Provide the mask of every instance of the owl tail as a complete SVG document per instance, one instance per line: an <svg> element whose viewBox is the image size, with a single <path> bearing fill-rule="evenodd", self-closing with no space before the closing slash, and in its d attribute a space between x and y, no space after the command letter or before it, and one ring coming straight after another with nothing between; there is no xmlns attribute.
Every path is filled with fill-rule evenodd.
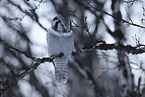
<svg viewBox="0 0 145 97"><path fill-rule="evenodd" d="M62 83L66 83L68 78L68 69L67 65L68 63L68 59L65 57L61 57L63 58L57 58L54 60L55 70L55 76L56 84L61 85Z"/></svg>

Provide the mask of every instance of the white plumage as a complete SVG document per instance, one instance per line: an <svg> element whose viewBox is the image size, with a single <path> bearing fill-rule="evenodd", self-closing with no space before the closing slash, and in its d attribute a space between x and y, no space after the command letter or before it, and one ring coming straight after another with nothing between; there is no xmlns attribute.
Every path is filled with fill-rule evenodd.
<svg viewBox="0 0 145 97"><path fill-rule="evenodd" d="M75 50L74 45L74 35L72 30L68 31L70 32L57 31L55 30L51 27L50 29L49 27L47 34L47 38L48 52L49 56L58 55L61 53L62 53L65 55L60 58L56 58L54 59L55 71L55 75L56 83L59 85L63 84L61 83L66 83L68 78L68 68L67 63L68 65L68 59L71 58L72 52Z"/></svg>

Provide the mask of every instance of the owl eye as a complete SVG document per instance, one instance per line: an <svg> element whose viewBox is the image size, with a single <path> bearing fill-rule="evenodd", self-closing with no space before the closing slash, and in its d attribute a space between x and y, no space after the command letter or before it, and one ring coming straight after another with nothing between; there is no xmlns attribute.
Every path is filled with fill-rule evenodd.
<svg viewBox="0 0 145 97"><path fill-rule="evenodd" d="M64 26L61 22L61 27L64 28Z"/></svg>
<svg viewBox="0 0 145 97"><path fill-rule="evenodd" d="M64 32L65 31L66 33L67 29L64 25L65 24L60 23L62 24L60 24Z"/></svg>

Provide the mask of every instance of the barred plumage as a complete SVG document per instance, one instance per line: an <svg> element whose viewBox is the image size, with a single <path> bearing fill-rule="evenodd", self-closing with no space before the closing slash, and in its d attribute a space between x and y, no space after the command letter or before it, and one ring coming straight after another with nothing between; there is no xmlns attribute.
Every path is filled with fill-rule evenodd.
<svg viewBox="0 0 145 97"><path fill-rule="evenodd" d="M68 62L68 58L64 57L60 58L56 58L54 61L55 67L55 73L56 83L59 85L61 85L61 83L66 83L68 78L68 65L67 67Z"/></svg>
<svg viewBox="0 0 145 97"><path fill-rule="evenodd" d="M49 30L48 28L47 36L48 52L49 56L57 55L61 53L62 53L65 55L60 58L56 58L54 59L55 71L55 75L56 83L59 85L63 84L61 83L66 83L68 78L68 69L67 65L68 63L68 59L71 58L71 55L74 50L75 50L74 45L74 36L73 31L69 28L71 28L68 23L70 23L69 21L65 21L69 19L68 18L61 16L59 17L55 17L53 20L52 26ZM64 19L66 20L63 20Z"/></svg>

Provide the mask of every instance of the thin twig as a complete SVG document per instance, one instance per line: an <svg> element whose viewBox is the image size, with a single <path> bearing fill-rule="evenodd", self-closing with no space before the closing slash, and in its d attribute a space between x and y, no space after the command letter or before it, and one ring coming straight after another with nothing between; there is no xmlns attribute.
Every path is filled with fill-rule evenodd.
<svg viewBox="0 0 145 97"><path fill-rule="evenodd" d="M21 79L28 74L37 68L41 63L48 62L53 62L53 61L56 57L60 57L64 55L61 53L60 54L52 57L42 58L37 58L37 61L35 60L36 61L34 65L33 65L22 73L18 76L13 79L13 80L8 82L8 85L7 82L1 81L0 82L1 84L5 84L8 86L4 87L6 88L0 89L0 92L3 92L15 84Z"/></svg>
<svg viewBox="0 0 145 97"><path fill-rule="evenodd" d="M89 2L88 3L89 6L84 6L84 8L86 8L91 11L89 11L96 15L96 13L94 12L94 10L100 11L98 11L109 16L111 16L113 18L118 20L121 20L123 23L127 23L129 25L135 26L140 28L145 28L145 26L141 26L142 25L136 24L137 23L129 22L130 21L124 20L124 19L121 19L114 16L104 10L102 10L103 9L95 8ZM91 6L89 7L89 6ZM95 9L93 10L93 9ZM93 9L92 9L93 8Z"/></svg>

